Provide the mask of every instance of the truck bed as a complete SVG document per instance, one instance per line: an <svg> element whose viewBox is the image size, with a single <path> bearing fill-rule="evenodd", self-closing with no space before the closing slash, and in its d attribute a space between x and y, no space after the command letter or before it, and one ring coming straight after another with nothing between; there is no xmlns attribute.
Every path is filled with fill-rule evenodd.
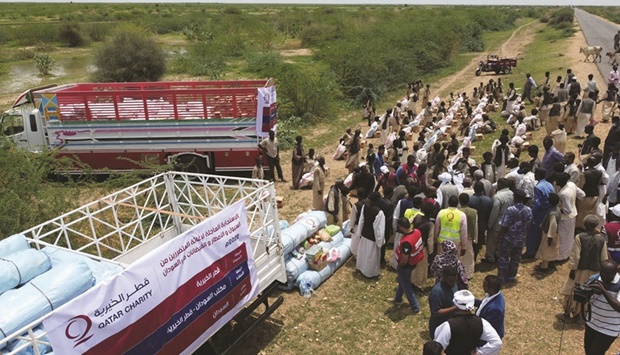
<svg viewBox="0 0 620 355"><path fill-rule="evenodd" d="M97 200L23 232L32 247L37 249L54 248L100 261L121 265L129 265L167 241L174 238L206 218L239 201L245 201L251 243L258 275L260 293L276 281L285 282L286 278L279 228L274 186L267 181L173 172L167 172L146 180ZM41 323L44 316L0 341L0 345L9 343L19 339L26 340L21 349L40 341L44 333L35 335L35 330Z"/></svg>

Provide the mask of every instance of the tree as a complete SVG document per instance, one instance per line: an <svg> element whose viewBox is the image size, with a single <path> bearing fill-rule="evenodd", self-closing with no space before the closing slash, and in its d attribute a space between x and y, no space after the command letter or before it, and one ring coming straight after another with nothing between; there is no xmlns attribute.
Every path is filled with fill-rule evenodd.
<svg viewBox="0 0 620 355"><path fill-rule="evenodd" d="M165 72L165 56L163 51L150 34L141 29L133 27L125 27L119 30L96 51L94 61L98 69L94 75L93 80L103 82L107 81L118 82L158 81Z"/></svg>

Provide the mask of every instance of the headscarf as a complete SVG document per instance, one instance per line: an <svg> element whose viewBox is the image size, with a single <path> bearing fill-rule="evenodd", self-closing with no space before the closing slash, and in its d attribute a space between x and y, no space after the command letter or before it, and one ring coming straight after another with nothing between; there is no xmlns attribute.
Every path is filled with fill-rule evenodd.
<svg viewBox="0 0 620 355"><path fill-rule="evenodd" d="M443 252L435 257L431 267L431 273L434 275L436 283L440 282L442 275L442 270L448 266L453 266L457 271L459 280L461 284L468 286L468 281L465 269L458 257L456 244L450 240L446 240L441 243L441 245Z"/></svg>
<svg viewBox="0 0 620 355"><path fill-rule="evenodd" d="M438 176L438 179L442 182L441 184L442 186L451 182L452 182L453 175L448 172L444 172Z"/></svg>

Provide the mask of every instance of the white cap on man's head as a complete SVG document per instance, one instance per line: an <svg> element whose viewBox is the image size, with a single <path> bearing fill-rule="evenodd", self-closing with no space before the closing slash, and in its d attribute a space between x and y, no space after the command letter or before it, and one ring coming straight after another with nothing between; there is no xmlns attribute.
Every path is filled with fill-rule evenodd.
<svg viewBox="0 0 620 355"><path fill-rule="evenodd" d="M474 311L475 296L468 290L459 290L454 295L453 302L455 306L462 310L470 311Z"/></svg>

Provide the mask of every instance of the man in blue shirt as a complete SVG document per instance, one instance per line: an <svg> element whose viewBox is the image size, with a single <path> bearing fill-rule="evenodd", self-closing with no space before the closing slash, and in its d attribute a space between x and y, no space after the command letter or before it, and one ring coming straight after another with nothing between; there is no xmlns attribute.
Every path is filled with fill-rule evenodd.
<svg viewBox="0 0 620 355"><path fill-rule="evenodd" d="M377 180L381 175L381 167L385 165L384 157L385 151L385 146L381 144L378 148L377 152L375 154L375 158L373 164L374 170L375 176L376 174Z"/></svg>
<svg viewBox="0 0 620 355"><path fill-rule="evenodd" d="M543 141L543 145L545 149L545 152L542 159L542 168L546 169L547 173L546 178L548 179L553 173L553 166L557 163L564 163L564 155L556 149L553 145L553 139L549 137L545 137Z"/></svg>
<svg viewBox="0 0 620 355"><path fill-rule="evenodd" d="M434 338L436 328L451 317L458 309L453 302L454 294L458 291L457 282L457 271L455 267L451 266L445 266L442 271L442 278L440 282L435 285L432 289L428 300L431 313L429 321L429 333L431 338Z"/></svg>
<svg viewBox="0 0 620 355"><path fill-rule="evenodd" d="M535 178L538 182L534 190L534 198L532 208L533 219L528 231L526 243L526 251L523 257L526 258L534 258L541 242L542 232L540 225L545 217L549 209L549 195L555 192L552 184L545 179L547 172L544 168L537 168L535 172Z"/></svg>
<svg viewBox="0 0 620 355"><path fill-rule="evenodd" d="M524 205L527 200L526 194L523 190L517 189L513 192L514 200L514 205L508 207L505 213L499 223L501 227L498 236L498 251L499 255L498 260L498 276L502 284L509 282L516 282L516 277L524 246L528 227L532 220L532 213L530 208Z"/></svg>

